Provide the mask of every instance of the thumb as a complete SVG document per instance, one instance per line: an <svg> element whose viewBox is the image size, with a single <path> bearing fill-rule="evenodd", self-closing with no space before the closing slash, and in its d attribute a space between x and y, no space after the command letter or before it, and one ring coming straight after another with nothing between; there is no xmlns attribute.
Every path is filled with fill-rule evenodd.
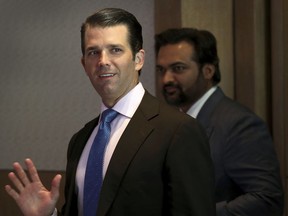
<svg viewBox="0 0 288 216"><path fill-rule="evenodd" d="M58 201L59 197L60 184L61 182L62 176L59 174L57 174L53 179L51 185L51 199L56 203Z"/></svg>

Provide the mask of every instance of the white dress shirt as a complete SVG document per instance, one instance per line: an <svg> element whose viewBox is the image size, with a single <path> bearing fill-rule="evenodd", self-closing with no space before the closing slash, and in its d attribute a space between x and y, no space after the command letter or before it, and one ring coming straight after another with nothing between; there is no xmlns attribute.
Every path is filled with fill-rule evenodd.
<svg viewBox="0 0 288 216"><path fill-rule="evenodd" d="M217 87L218 86L214 86L208 90L197 102L192 105L186 113L194 118L196 118L201 109L210 96L216 91Z"/></svg>
<svg viewBox="0 0 288 216"><path fill-rule="evenodd" d="M144 95L145 91L140 81L135 87L116 103L112 109L119 113L115 119L111 123L111 130L110 139L107 145L105 150L103 170L103 178L104 178L111 158L118 142L121 136L131 119L138 107ZM86 167L90 149L98 130L98 125L97 125L90 136L82 153L80 160L78 164L76 175L76 187L75 189L78 194L78 215L81 216L83 215L83 201L84 183ZM108 108L102 103L101 106L101 113Z"/></svg>

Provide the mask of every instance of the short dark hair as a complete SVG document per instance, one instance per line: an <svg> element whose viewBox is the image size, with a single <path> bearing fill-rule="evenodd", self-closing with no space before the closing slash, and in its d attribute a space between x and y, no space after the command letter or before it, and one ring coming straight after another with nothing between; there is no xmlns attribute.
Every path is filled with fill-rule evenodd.
<svg viewBox="0 0 288 216"><path fill-rule="evenodd" d="M85 33L88 27L97 27L95 26L104 27L109 27L118 25L122 24L127 26L128 32L128 41L131 48L133 54L133 58L134 58L136 53L141 49L142 49L143 43L142 31L142 27L134 15L122 9L118 8L107 8L100 10L97 12L88 17L81 27L81 45L82 55L86 54L85 53Z"/></svg>
<svg viewBox="0 0 288 216"><path fill-rule="evenodd" d="M215 73L213 77L213 83L216 84L221 81L221 76L219 66L219 58L217 52L217 43L216 39L212 33L206 30L199 30L195 28L172 28L174 29L169 29L159 34L155 34L155 46L156 56L157 56L161 47L166 45L178 43L184 41L190 44L194 47L196 55L192 56L193 60L197 62L201 68L206 64L210 64L214 65L215 69Z"/></svg>

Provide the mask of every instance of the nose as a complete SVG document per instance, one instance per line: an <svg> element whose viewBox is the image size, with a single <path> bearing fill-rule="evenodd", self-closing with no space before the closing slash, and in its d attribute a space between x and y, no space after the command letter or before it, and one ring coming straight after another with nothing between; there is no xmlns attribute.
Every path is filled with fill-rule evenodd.
<svg viewBox="0 0 288 216"><path fill-rule="evenodd" d="M100 66L104 66L109 65L109 57L106 51L104 49L99 55L99 64Z"/></svg>
<svg viewBox="0 0 288 216"><path fill-rule="evenodd" d="M163 72L162 79L163 84L167 83L172 82L176 79L174 79L174 75L170 70L166 70L166 71L164 74Z"/></svg>

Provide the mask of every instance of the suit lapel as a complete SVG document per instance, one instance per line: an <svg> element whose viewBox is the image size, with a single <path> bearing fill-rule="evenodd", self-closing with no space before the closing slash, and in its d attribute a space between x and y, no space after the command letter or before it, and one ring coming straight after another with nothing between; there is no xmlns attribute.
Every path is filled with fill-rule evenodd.
<svg viewBox="0 0 288 216"><path fill-rule="evenodd" d="M68 149L68 157L69 161L67 162L66 175L66 188L69 188L69 190L65 191L66 195L65 196L67 200L66 201L66 208L65 215L72 215L76 214L70 210L78 212L74 209L76 208L77 210L77 197L73 194L75 194L75 180L77 168L82 152L92 132L96 126L99 120L99 115L97 118L93 120L86 124L84 128L80 130L77 134L72 137L71 142Z"/></svg>
<svg viewBox="0 0 288 216"><path fill-rule="evenodd" d="M149 119L153 118L158 114L159 106L158 102L148 93L146 92L139 106L121 137L116 147L112 157L110 161L102 188L100 200L99 207L97 214L101 216L106 214L108 211L117 194L121 181L133 158L145 140L153 130L153 127L149 123Z"/></svg>
<svg viewBox="0 0 288 216"><path fill-rule="evenodd" d="M204 128L205 128L207 136L210 138L210 136L213 130L214 129L210 127L211 117L212 116L214 111L220 100L222 100L225 96L223 92L219 86L214 93L210 96L201 109L197 117L197 119Z"/></svg>

